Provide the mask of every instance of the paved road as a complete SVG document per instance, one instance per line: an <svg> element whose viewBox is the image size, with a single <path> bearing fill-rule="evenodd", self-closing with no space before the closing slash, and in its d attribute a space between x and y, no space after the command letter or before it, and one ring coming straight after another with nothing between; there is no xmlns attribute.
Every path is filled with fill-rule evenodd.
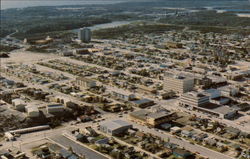
<svg viewBox="0 0 250 159"><path fill-rule="evenodd" d="M84 154L87 159L108 159L108 158L95 152L92 150L77 143L73 141L62 135L55 135L57 136L53 136L48 139L50 139L59 144L60 145L61 145L67 148L72 147L73 151L77 154L80 155Z"/></svg>

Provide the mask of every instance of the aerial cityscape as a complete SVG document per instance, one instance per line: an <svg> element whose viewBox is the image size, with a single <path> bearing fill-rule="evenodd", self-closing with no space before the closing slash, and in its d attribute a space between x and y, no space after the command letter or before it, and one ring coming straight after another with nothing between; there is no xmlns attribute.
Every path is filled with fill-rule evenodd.
<svg viewBox="0 0 250 159"><path fill-rule="evenodd" d="M0 61L0 159L250 159L250 1L246 0L104 0L91 1L85 0L60 0L50 1L2 0L1 4Z"/></svg>

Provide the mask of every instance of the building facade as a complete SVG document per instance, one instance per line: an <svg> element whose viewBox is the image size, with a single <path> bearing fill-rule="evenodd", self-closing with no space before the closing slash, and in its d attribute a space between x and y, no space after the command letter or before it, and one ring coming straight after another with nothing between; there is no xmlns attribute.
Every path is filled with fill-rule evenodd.
<svg viewBox="0 0 250 159"><path fill-rule="evenodd" d="M129 123L125 121L121 120L113 120L111 121L107 121L100 123L100 131L101 131L110 135L117 135L121 134L125 132L129 129L132 128L132 124Z"/></svg>
<svg viewBox="0 0 250 159"><path fill-rule="evenodd" d="M89 43L91 40L91 36L92 34L90 29L88 28L80 28L79 31L78 36L79 40L85 43Z"/></svg>
<svg viewBox="0 0 250 159"><path fill-rule="evenodd" d="M183 94L180 99L179 105L184 107L188 107L192 109L195 107L199 107L209 104L209 96L206 95L201 93L193 92L190 92Z"/></svg>
<svg viewBox="0 0 250 159"><path fill-rule="evenodd" d="M173 91L177 93L182 94L193 90L194 86L194 78L181 75L175 75L171 73L166 73L164 79L164 90L167 91Z"/></svg>
<svg viewBox="0 0 250 159"><path fill-rule="evenodd" d="M93 80L81 77L77 77L75 83L79 88L80 86L80 89L87 89L91 88L96 87L96 82Z"/></svg>

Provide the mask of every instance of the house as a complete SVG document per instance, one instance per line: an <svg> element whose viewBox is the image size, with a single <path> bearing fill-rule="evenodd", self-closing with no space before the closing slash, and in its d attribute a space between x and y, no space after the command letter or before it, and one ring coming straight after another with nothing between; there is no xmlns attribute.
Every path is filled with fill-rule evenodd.
<svg viewBox="0 0 250 159"><path fill-rule="evenodd" d="M105 121L100 123L100 129L101 131L110 135L119 135L125 132L129 129L132 128L132 124L129 123L125 121L121 120L118 119L118 120Z"/></svg>
<svg viewBox="0 0 250 159"><path fill-rule="evenodd" d="M243 152L242 153L241 155L243 155L241 156L247 158L245 159L250 159L250 149L247 150Z"/></svg>
<svg viewBox="0 0 250 159"><path fill-rule="evenodd" d="M226 130L226 134L223 135L226 135L227 138L232 139L238 137L238 135L242 132L238 129L233 127L228 127L224 130Z"/></svg>
<svg viewBox="0 0 250 159"><path fill-rule="evenodd" d="M197 134L194 134L192 137L193 140L198 141L204 141L202 140L206 138L209 136L205 133L201 133Z"/></svg>
<svg viewBox="0 0 250 159"><path fill-rule="evenodd" d="M203 140L203 144L206 145L215 146L217 142L215 139L211 138L207 138Z"/></svg>
<svg viewBox="0 0 250 159"><path fill-rule="evenodd" d="M224 143L220 142L217 142L216 147L217 145L217 147L221 152L226 150L227 148L227 147Z"/></svg>
<svg viewBox="0 0 250 159"><path fill-rule="evenodd" d="M177 148L178 149L174 149L173 151L173 155L176 157L185 159L193 155L189 152L189 151Z"/></svg>
<svg viewBox="0 0 250 159"><path fill-rule="evenodd" d="M185 137L192 137L192 135L193 135L191 131L186 130L182 130L181 133L182 136Z"/></svg>
<svg viewBox="0 0 250 159"><path fill-rule="evenodd" d="M167 141L164 145L164 147L172 150L172 149L176 149L178 146L178 145L168 142Z"/></svg>
<svg viewBox="0 0 250 159"><path fill-rule="evenodd" d="M106 138L98 140L94 143L99 146L101 145L105 145L108 144L109 140L109 138Z"/></svg>

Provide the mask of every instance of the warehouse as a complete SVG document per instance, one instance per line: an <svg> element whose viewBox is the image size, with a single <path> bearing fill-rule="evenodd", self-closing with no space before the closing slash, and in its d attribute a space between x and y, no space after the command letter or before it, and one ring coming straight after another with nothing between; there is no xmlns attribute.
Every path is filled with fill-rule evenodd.
<svg viewBox="0 0 250 159"><path fill-rule="evenodd" d="M105 133L112 135L118 135L122 134L128 130L128 129L132 128L132 124L129 123L125 121L121 120L113 120L111 121L107 121L100 123L100 130Z"/></svg>

